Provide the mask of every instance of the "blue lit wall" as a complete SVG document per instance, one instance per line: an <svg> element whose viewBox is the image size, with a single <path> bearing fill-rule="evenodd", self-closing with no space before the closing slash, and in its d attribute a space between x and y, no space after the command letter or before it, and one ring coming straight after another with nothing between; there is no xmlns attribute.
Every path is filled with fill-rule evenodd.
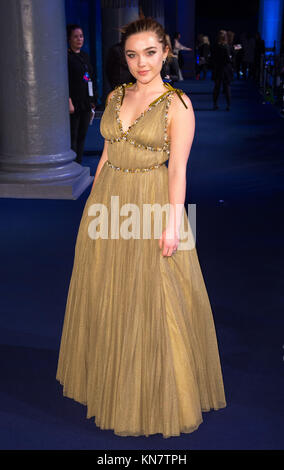
<svg viewBox="0 0 284 470"><path fill-rule="evenodd" d="M280 46L282 29L283 15L283 0L260 0L259 15L259 24L258 28L261 35L265 42L265 46L269 48L274 46L274 40L276 47L276 53L280 53Z"/></svg>

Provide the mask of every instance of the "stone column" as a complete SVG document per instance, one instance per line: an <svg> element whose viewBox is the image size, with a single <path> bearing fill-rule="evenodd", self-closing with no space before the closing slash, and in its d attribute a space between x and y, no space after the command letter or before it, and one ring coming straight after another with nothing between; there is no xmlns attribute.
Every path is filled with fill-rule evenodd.
<svg viewBox="0 0 284 470"><path fill-rule="evenodd" d="M67 49L64 0L1 0L0 5L0 27L2 38L0 53L1 72L0 77L0 197L23 198L76 199L92 182L89 168L83 167L75 162L75 154L70 148L70 132L68 99L69 95L68 86Z"/></svg>

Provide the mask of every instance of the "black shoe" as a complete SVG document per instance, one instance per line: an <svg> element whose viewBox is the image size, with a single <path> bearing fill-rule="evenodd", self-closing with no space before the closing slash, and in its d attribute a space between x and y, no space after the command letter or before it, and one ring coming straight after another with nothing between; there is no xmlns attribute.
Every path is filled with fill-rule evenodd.
<svg viewBox="0 0 284 470"><path fill-rule="evenodd" d="M227 105L226 110L226 111L230 111L230 106Z"/></svg>
<svg viewBox="0 0 284 470"><path fill-rule="evenodd" d="M216 103L215 105L214 103L213 110L215 110L219 109L219 107Z"/></svg>

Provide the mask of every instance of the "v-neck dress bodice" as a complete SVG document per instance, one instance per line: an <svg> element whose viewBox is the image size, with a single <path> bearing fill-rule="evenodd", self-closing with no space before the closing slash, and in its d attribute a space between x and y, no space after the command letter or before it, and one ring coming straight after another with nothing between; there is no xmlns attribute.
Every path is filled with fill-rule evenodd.
<svg viewBox="0 0 284 470"><path fill-rule="evenodd" d="M170 143L167 132L168 120L168 111L172 97L177 89L169 89L158 98L151 103L147 109L137 117L127 130L123 129L119 113L123 97L126 83L117 87L104 112L100 124L100 130L101 134L110 144L108 147L108 158L114 165L124 167L135 167L139 168L151 166L156 163L160 164L168 160L170 152Z"/></svg>
<svg viewBox="0 0 284 470"><path fill-rule="evenodd" d="M124 128L122 120L120 115L121 113L121 109L123 102L125 94L125 89L130 85L132 85L132 83L128 84L123 84L122 91L122 97L118 99L118 106L116 106L116 116L121 132L122 135L127 135L132 128L139 122L139 120L143 118L145 114L151 110L154 106L161 102L164 97L169 93L169 89L165 91L158 97L149 104L137 117L134 121L134 122L129 125L127 129ZM164 85L166 89L167 87L166 86Z"/></svg>

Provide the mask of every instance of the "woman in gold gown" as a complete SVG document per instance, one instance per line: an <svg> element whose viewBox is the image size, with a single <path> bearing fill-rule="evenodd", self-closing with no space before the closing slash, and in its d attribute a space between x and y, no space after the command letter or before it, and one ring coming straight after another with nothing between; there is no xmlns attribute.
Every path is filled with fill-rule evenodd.
<svg viewBox="0 0 284 470"><path fill-rule="evenodd" d="M95 417L95 423L102 429L111 429L119 436L147 436L160 432L166 438L192 432L202 423L202 412L226 407L226 403L214 321L193 238L187 234L192 232L184 206L186 182L186 167L194 135L195 125L193 108L187 95L163 82L160 73L163 61L167 59L168 49L164 28L153 19L143 18L128 24L121 33L128 67L137 82L120 85L109 94L100 125L100 131L105 140L104 148L96 173L93 186L82 215L76 242L73 268L69 288L62 334L56 378L63 386L63 394L87 406L87 418ZM157 216L144 217L144 208L167 207L159 214L160 231L153 234ZM123 219L119 228L120 217L138 209L140 216ZM143 234L140 224L143 211ZM152 231L145 237L144 228ZM187 242L182 242L186 234Z"/></svg>

